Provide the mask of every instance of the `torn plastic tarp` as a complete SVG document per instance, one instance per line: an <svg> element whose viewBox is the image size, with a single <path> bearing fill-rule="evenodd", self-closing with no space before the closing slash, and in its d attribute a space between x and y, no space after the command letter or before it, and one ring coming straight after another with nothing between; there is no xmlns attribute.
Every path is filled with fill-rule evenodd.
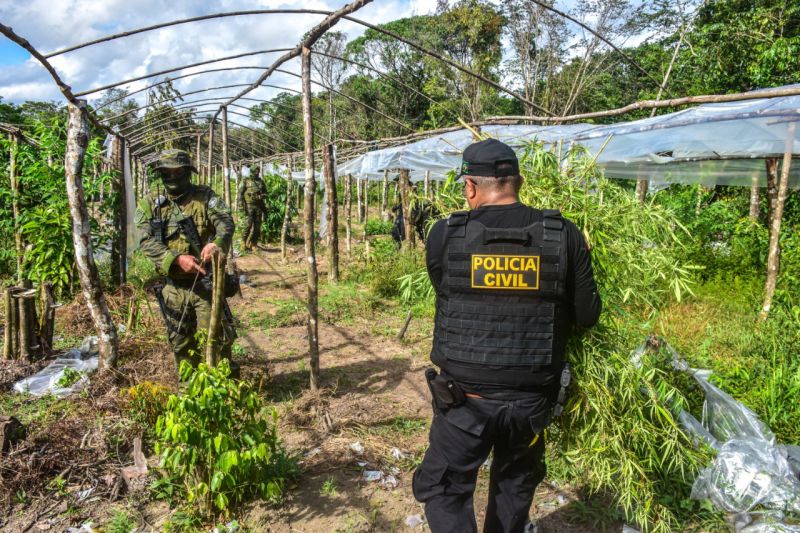
<svg viewBox="0 0 800 533"><path fill-rule="evenodd" d="M96 336L90 336L85 338L80 347L71 349L57 358L51 363L40 371L33 375L23 379L14 384L13 389L19 393L28 393L35 396L41 396L49 394L62 398L85 387L90 382L86 374L97 369L99 357ZM77 382L68 387L59 387L58 383L67 368L80 372L81 376Z"/></svg>

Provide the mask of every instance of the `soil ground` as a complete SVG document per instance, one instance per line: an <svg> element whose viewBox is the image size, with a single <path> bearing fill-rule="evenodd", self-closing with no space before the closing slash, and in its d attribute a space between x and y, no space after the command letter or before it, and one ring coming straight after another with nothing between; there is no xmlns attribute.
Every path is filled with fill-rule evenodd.
<svg viewBox="0 0 800 533"><path fill-rule="evenodd" d="M235 356L242 366L242 377L256 383L279 412L280 435L289 449L301 455L301 475L280 505L252 502L237 519L249 531L280 532L308 532L427 531L425 523L411 527L406 522L425 515L411 492L411 476L427 445L427 431L431 416L430 399L423 375L431 342L432 319L414 317L402 342L396 338L407 313L393 302L377 299L352 280L335 286L325 283L327 268L323 259L320 265L321 318L319 335L322 387L320 395L308 392L307 338L304 323L306 277L302 249L293 249L287 262L283 262L277 249L265 248L236 259L240 271L247 277L241 295L229 300L241 325ZM70 401L52 403L52 417L34 416L26 441L2 468L30 468L32 478L45 472L66 482L37 488L31 481L29 492L9 497L0 525L2 531L62 531L90 522L100 528L122 509L131 516L141 531L161 531L174 512L165 503L152 501L146 489L132 494L120 493L114 479L119 467L132 464L131 443L137 427L113 428L114 414L125 408L117 404L122 386L93 383L89 393L82 393L73 425ZM538 488L530 515L539 532L586 533L603 530L591 525L591 503L567 488L561 489L547 481ZM122 347L127 362L121 367L123 385L147 379L174 388L174 365L163 335ZM103 467L91 467L92 453L76 461L75 448L91 450L87 442L99 434L116 436L117 448L94 457ZM12 381L34 369L7 364L0 375L0 395L7 395ZM482 471L474 499L479 526L486 501L488 471ZM381 470L383 481L365 481L366 470ZM151 467L158 463L148 442L144 444ZM151 301L151 311L142 311L143 321L156 321ZM9 405L18 410L26 405L15 399ZM59 461L59 453L70 457L68 466ZM28 467L21 454L33 454ZM47 456L52 463L33 459ZM614 524L608 529L618 531L621 526Z"/></svg>

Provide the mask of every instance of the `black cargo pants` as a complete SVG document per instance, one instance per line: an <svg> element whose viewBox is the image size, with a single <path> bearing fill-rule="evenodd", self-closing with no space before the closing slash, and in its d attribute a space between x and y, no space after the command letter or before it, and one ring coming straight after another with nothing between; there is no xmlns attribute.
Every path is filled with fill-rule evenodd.
<svg viewBox="0 0 800 533"><path fill-rule="evenodd" d="M483 532L488 533L522 533L526 522L536 486L543 480L546 470L544 459L545 446L543 432L549 421L551 412L551 401L548 394L533 394L524 400L496 400L468 397L462 406L435 411L430 433L430 445L413 478L413 491L416 499L425 504L425 513L432 533L465 533L478 532L473 505L473 495L479 469L493 450L493 458L490 469L489 498Z"/></svg>

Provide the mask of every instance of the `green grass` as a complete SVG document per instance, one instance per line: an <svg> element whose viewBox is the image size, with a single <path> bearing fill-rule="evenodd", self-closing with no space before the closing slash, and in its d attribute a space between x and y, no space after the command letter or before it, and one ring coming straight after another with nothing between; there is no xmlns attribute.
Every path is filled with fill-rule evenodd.
<svg viewBox="0 0 800 533"><path fill-rule="evenodd" d="M0 413L12 414L25 426L46 424L55 420L67 418L75 413L77 409L75 402L68 399L60 399L50 395L35 397L28 394L20 394L11 392L0 394Z"/></svg>
<svg viewBox="0 0 800 533"><path fill-rule="evenodd" d="M285 300L275 299L265 299L266 303L275 306L275 310L267 311L251 312L246 315L249 327L262 330L286 327L302 324L304 320L304 315L305 305L300 301L294 298Z"/></svg>
<svg viewBox="0 0 800 533"><path fill-rule="evenodd" d="M374 312L382 307L380 299L359 287L355 282L341 282L336 284L327 283L321 286L319 301L319 313L322 320L329 323L346 325L351 324L358 317L371 317Z"/></svg>

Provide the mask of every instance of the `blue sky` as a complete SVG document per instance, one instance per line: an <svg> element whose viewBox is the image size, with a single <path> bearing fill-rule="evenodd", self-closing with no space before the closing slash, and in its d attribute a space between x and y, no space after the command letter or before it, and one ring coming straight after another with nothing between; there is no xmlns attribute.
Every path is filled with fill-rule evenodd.
<svg viewBox="0 0 800 533"><path fill-rule="evenodd" d="M0 66L17 65L24 63L30 56L27 52L16 44L2 37L0 40Z"/></svg>

